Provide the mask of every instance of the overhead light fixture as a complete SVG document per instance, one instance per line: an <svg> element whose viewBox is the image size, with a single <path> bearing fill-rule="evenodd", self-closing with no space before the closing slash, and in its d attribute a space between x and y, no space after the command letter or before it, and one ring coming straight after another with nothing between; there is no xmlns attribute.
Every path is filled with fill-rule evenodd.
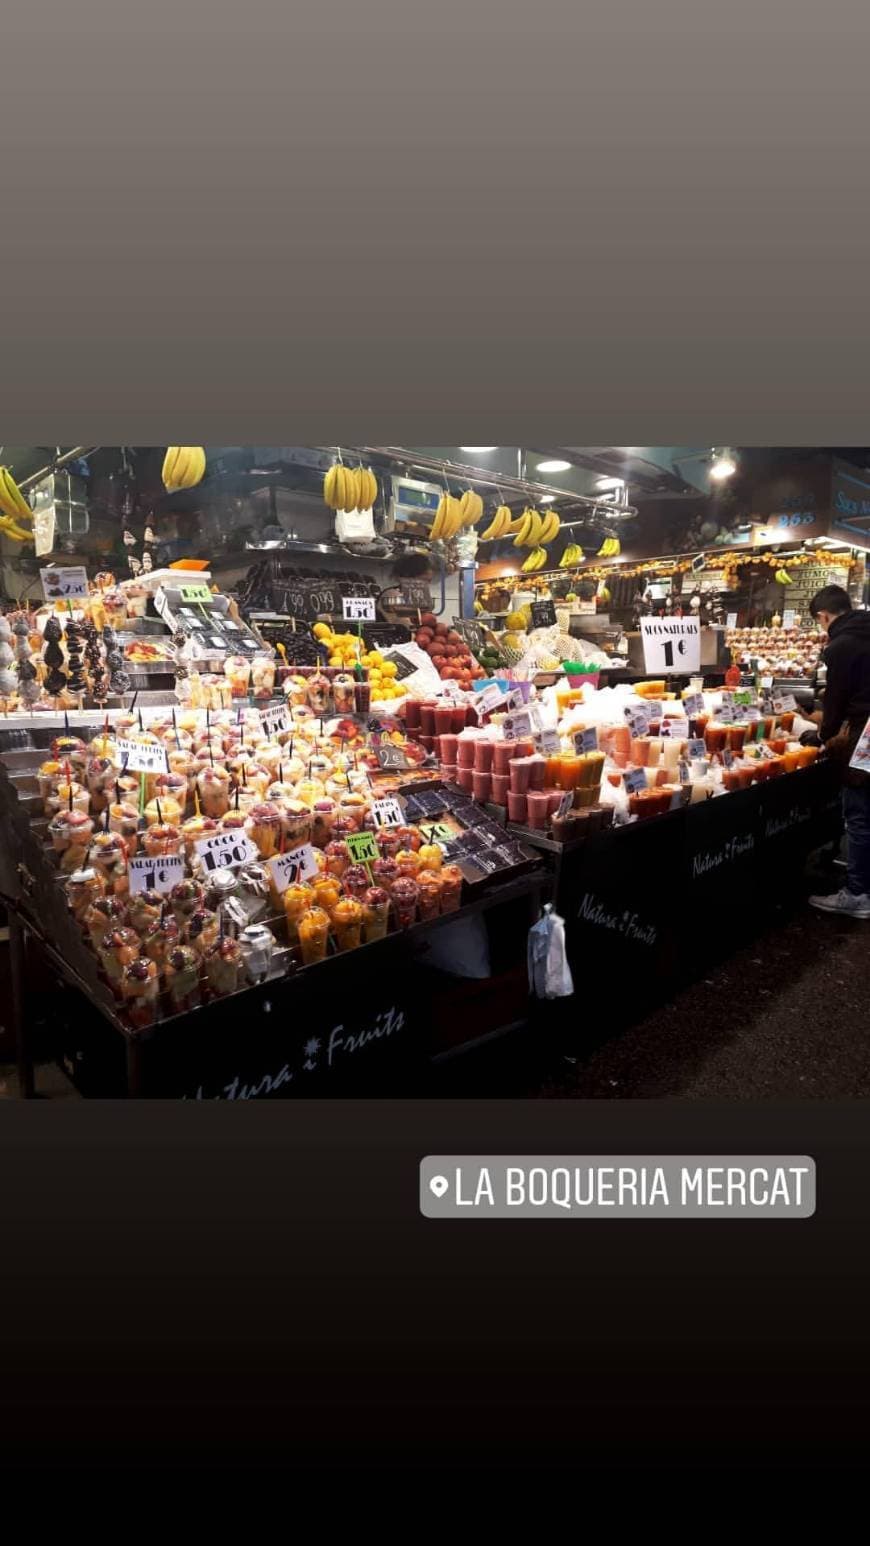
<svg viewBox="0 0 870 1546"><path fill-rule="evenodd" d="M544 504L548 504L555 501L556 496L551 494L547 494L540 496L539 503Z"/></svg>
<svg viewBox="0 0 870 1546"><path fill-rule="evenodd" d="M714 448L710 470L710 479L716 482L722 482L733 476L737 470L737 460L731 448Z"/></svg>
<svg viewBox="0 0 870 1546"><path fill-rule="evenodd" d="M542 461L536 464L536 470L540 472L549 473L557 473L570 470L572 464L568 461L556 459Z"/></svg>
<svg viewBox="0 0 870 1546"><path fill-rule="evenodd" d="M495 451L499 447L493 446L460 446L460 450L470 453L482 454Z"/></svg>
<svg viewBox="0 0 870 1546"><path fill-rule="evenodd" d="M624 488L625 484L623 479L615 477L601 477L596 480L596 488L600 490L608 490Z"/></svg>

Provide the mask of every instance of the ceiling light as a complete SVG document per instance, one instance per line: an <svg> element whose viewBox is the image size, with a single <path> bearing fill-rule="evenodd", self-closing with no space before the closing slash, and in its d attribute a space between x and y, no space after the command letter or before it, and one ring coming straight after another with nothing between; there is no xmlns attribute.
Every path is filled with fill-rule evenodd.
<svg viewBox="0 0 870 1546"><path fill-rule="evenodd" d="M624 488L625 485L624 480L616 477L601 477L596 480L596 488L600 490L606 490Z"/></svg>
<svg viewBox="0 0 870 1546"><path fill-rule="evenodd" d="M540 472L549 473L556 473L570 470L572 464L568 461L556 459L542 461L536 464L536 470Z"/></svg>
<svg viewBox="0 0 870 1546"><path fill-rule="evenodd" d="M544 504L551 503L555 501L556 496L551 494L547 494L540 496L539 503Z"/></svg>
<svg viewBox="0 0 870 1546"><path fill-rule="evenodd" d="M465 452L482 454L495 451L499 447L493 446L460 446L459 449Z"/></svg>
<svg viewBox="0 0 870 1546"><path fill-rule="evenodd" d="M713 457L710 469L710 478L717 482L725 481L737 472L737 462L733 451L728 448L722 448L713 450Z"/></svg>

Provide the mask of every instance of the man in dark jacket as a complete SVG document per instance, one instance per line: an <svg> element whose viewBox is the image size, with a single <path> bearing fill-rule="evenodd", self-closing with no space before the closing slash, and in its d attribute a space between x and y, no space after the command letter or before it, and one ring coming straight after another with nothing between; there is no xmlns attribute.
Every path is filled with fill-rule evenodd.
<svg viewBox="0 0 870 1546"><path fill-rule="evenodd" d="M819 591L810 603L810 613L826 633L829 641L822 655L827 672L819 736L828 753L842 765L844 818L848 843L846 887L832 896L811 896L810 904L822 910L860 919L870 919L870 776L848 765L870 716L870 612L853 610L846 590L832 585Z"/></svg>

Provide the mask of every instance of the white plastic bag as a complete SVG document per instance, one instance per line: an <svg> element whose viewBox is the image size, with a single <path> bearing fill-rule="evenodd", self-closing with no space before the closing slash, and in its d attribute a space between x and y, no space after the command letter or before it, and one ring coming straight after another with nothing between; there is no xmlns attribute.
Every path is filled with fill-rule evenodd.
<svg viewBox="0 0 870 1546"><path fill-rule="evenodd" d="M342 542L353 543L368 543L374 541L375 534L372 508L367 510L341 511L336 512L335 531L337 539Z"/></svg>
<svg viewBox="0 0 870 1546"><path fill-rule="evenodd" d="M551 905L546 904L542 918L530 929L528 943L528 963L530 990L537 998L550 999L572 995L574 991L573 979L566 959L564 920L555 913Z"/></svg>

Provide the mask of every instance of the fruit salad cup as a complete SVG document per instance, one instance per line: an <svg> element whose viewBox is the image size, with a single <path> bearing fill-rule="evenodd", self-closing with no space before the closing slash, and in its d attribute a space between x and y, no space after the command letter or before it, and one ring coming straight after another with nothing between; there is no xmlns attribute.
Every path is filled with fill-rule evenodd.
<svg viewBox="0 0 870 1546"><path fill-rule="evenodd" d="M346 894L355 900L359 900L371 886L372 882L367 867L363 864L355 864L348 867L345 872L342 881L343 888Z"/></svg>
<svg viewBox="0 0 870 1546"><path fill-rule="evenodd" d="M117 832L101 830L92 837L88 852L89 862L100 874L108 888L113 887L118 878L125 873L127 868L128 850L126 842Z"/></svg>
<svg viewBox="0 0 870 1546"><path fill-rule="evenodd" d="M126 903L120 898L110 894L97 896L85 915L84 922L92 948L98 952L107 933L125 926L127 915Z"/></svg>
<svg viewBox="0 0 870 1546"><path fill-rule="evenodd" d="M380 886L371 886L364 892L362 898L364 939L367 944L380 939L387 935L391 906L390 894Z"/></svg>
<svg viewBox="0 0 870 1546"><path fill-rule="evenodd" d="M92 905L105 894L105 879L93 868L74 871L65 883L65 892L69 906L77 922L84 927L86 917Z"/></svg>
<svg viewBox="0 0 870 1546"><path fill-rule="evenodd" d="M223 936L216 941L205 951L203 959L206 980L210 993L215 997L222 997L236 992L242 985L244 962L241 946L238 940L229 936Z"/></svg>
<svg viewBox="0 0 870 1546"><path fill-rule="evenodd" d="M455 864L444 865L441 871L441 910L442 914L455 911L460 909L463 878L461 869Z"/></svg>
<svg viewBox="0 0 870 1546"><path fill-rule="evenodd" d="M63 860L71 848L77 851L69 868L74 869L85 867L82 862L94 829L94 824L90 817L81 811L74 809L60 811L49 824L48 831L54 852Z"/></svg>
<svg viewBox="0 0 870 1546"><path fill-rule="evenodd" d="M291 849L311 842L314 821L311 808L300 800L294 799L285 803L282 810L282 820L285 849Z"/></svg>
<svg viewBox="0 0 870 1546"><path fill-rule="evenodd" d="M141 841L144 854L149 857L156 857L166 855L178 855L182 853L183 843L180 828L174 824L162 823L150 827L142 834Z"/></svg>
<svg viewBox="0 0 870 1546"><path fill-rule="evenodd" d="M172 795L156 797L147 803L144 810L145 821L149 827L162 823L176 826L180 826L183 818L183 807Z"/></svg>
<svg viewBox="0 0 870 1546"><path fill-rule="evenodd" d="M295 883L287 887L282 899L289 943L293 945L297 943L299 923L306 912L314 905L315 899L312 887L306 883Z"/></svg>
<svg viewBox="0 0 870 1546"><path fill-rule="evenodd" d="M251 810L245 826L246 833L256 845L262 859L267 859L275 856L279 851L283 827L282 814L278 807L270 804L257 804Z"/></svg>
<svg viewBox="0 0 870 1546"><path fill-rule="evenodd" d="M221 766L212 767L209 765L201 770L197 777L197 791L202 814L215 818L224 815L229 807L229 800L231 777L229 772Z"/></svg>
<svg viewBox="0 0 870 1546"><path fill-rule="evenodd" d="M143 948L145 955L156 963L160 970L164 967L169 953L181 943L181 933L178 922L172 912L164 911L163 915L146 935Z"/></svg>
<svg viewBox="0 0 870 1546"><path fill-rule="evenodd" d="M204 889L199 882L193 879L186 879L179 882L172 890L169 897L169 903L179 928L183 930L192 914L203 907Z"/></svg>
<svg viewBox="0 0 870 1546"><path fill-rule="evenodd" d="M331 875L324 875L316 878L312 883L312 889L314 901L313 906L324 912L330 917L341 896L342 883Z"/></svg>
<svg viewBox="0 0 870 1546"><path fill-rule="evenodd" d="M181 833L185 854L189 862L193 861L196 843L208 837L216 835L220 829L218 821L213 818L200 815L191 817L184 821L181 827Z"/></svg>
<svg viewBox="0 0 870 1546"><path fill-rule="evenodd" d="M307 966L322 961L326 956L330 927L330 917L320 906L311 906L298 921L298 938L303 964Z"/></svg>
<svg viewBox="0 0 870 1546"><path fill-rule="evenodd" d="M134 1029L143 1030L153 1026L157 1018L159 990L159 978L158 969L154 961L146 957L138 957L124 969L120 984L121 994L129 1023Z"/></svg>
<svg viewBox="0 0 870 1546"><path fill-rule="evenodd" d="M362 902L353 896L346 896L337 903L332 915L332 922L338 950L345 951L358 948L361 942L364 913Z"/></svg>
<svg viewBox="0 0 870 1546"><path fill-rule="evenodd" d="M114 989L119 992L124 971L140 955L140 941L138 933L132 928L127 926L107 931L98 950L99 960L107 978Z"/></svg>
<svg viewBox="0 0 870 1546"><path fill-rule="evenodd" d="M419 887L416 880L409 875L399 873L391 888L391 900L394 914L398 928L406 929L412 926L416 920L419 897Z"/></svg>
<svg viewBox="0 0 870 1546"><path fill-rule="evenodd" d="M165 978L172 1013L183 1013L199 1007L201 1003L200 974L200 962L195 952L189 946L179 945L172 950L167 958L165 968Z"/></svg>
<svg viewBox="0 0 870 1546"><path fill-rule="evenodd" d="M417 879L419 894L418 910L420 921L427 921L438 916L441 909L441 903L442 883L440 874L433 870L423 869Z"/></svg>

